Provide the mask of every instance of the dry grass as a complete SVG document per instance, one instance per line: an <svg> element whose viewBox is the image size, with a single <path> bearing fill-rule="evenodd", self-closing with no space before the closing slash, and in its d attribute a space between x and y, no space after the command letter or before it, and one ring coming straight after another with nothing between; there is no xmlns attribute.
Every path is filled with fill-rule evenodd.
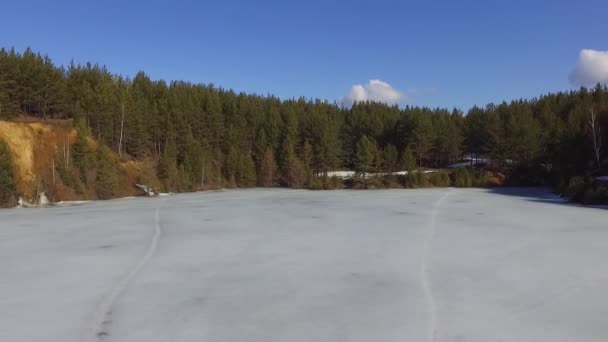
<svg viewBox="0 0 608 342"><path fill-rule="evenodd" d="M73 145L76 138L76 130L72 127L72 120L36 120L32 118L22 117L14 121L0 121L0 139L6 141L11 151L16 176L17 190L27 198L33 198L36 193L38 181L41 177L50 180L52 176L54 158L59 157L67 143ZM141 195L141 191L134 187L134 183L144 183L157 189L161 189L161 184L156 176L154 159L147 159L138 161L125 159L120 162L122 168L119 170L120 188L119 196ZM72 200L81 198L77 191L66 186L58 178L48 189L52 194L54 200ZM99 143L89 136L88 142L92 148L96 148ZM57 159L55 167L59 167Z"/></svg>
<svg viewBox="0 0 608 342"><path fill-rule="evenodd" d="M16 122L0 121L0 139L6 141L12 153L13 162L15 170L17 186L18 191L25 194L32 194L35 190L36 176L47 172L52 168L52 161L58 151L59 153L68 140L71 144L74 140L76 134L70 122L55 120L52 122Z"/></svg>

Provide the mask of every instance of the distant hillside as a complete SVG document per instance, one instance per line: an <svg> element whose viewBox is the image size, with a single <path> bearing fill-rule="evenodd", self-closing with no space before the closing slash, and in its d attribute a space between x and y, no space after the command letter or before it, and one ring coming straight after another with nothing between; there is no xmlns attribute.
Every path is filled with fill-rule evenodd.
<svg viewBox="0 0 608 342"><path fill-rule="evenodd" d="M549 94L528 100L518 100L472 108L465 113L457 109L389 106L381 103L364 102L345 108L325 101L301 98L282 100L273 96L239 93L209 85L177 81L153 80L142 71L132 78L114 74L101 65L89 63L58 67L47 57L28 49L22 52L0 48L0 119L13 120L30 116L44 122L48 119L71 119L78 134L71 138L73 163L61 153L50 152L63 149L62 132L47 131L34 125L7 138L15 151L20 191L30 192L41 187L39 177L48 188L48 158L59 160L61 184L53 183L56 197L107 198L132 191L130 184L139 177L168 191L178 192L227 187L280 186L299 188L325 189L343 186L359 186L328 179L328 171L353 170L360 175L367 173L388 173L415 168L443 169L470 156L491 161L484 169L506 175L505 183L513 185L551 185L584 202L608 202L608 190L593 180L608 174L608 89L599 83L595 88ZM376 181L372 187L407 187L429 184L426 179ZM18 148L19 133L31 144ZM457 183L452 172L452 184L475 184L474 180ZM44 135L48 141L39 141L36 135ZM37 152L18 152L19 148ZM362 187L371 187L366 180Z"/></svg>

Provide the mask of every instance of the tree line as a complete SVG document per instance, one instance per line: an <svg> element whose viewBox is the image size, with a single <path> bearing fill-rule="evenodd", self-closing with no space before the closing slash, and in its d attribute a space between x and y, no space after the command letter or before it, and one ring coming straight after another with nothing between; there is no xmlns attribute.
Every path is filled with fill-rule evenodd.
<svg viewBox="0 0 608 342"><path fill-rule="evenodd" d="M49 57L28 49L20 53L13 49L0 49L0 120L25 115L39 118L73 119L82 135L89 136L123 159L148 161L154 165L155 175L168 191L187 191L216 186L267 186L314 187L316 179L333 170L347 169L365 172L389 172L411 168L443 168L462 159L466 155L491 160L492 168L510 174L519 170L545 170L538 182L566 183L574 176L595 174L606 169L606 148L602 149L602 134L608 133L608 90L605 86L544 95L534 99L505 102L472 108L466 112L456 109L409 106L401 107L369 102L356 103L350 108L344 108L335 103L307 98L281 100L273 96L239 93L209 84L195 84L183 81L153 80L142 71L132 78L114 74L102 65L70 63L67 67L55 65ZM98 155L97 162L109 159Z"/></svg>

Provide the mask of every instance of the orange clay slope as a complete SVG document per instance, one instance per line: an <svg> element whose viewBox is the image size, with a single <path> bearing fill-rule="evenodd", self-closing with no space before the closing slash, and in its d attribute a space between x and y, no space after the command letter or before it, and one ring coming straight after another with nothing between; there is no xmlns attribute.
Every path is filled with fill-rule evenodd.
<svg viewBox="0 0 608 342"><path fill-rule="evenodd" d="M62 150L63 146L74 141L76 134L69 121L54 121L49 123L35 122L18 122L0 121L0 138L6 142L11 150L13 165L16 177L17 189L20 193L31 195L35 190L36 186L37 177L47 172L52 172L52 160L56 154Z"/></svg>

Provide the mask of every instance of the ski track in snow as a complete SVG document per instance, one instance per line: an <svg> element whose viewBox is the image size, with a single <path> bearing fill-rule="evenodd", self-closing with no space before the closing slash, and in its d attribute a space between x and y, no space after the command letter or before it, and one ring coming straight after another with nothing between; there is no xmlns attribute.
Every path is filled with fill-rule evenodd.
<svg viewBox="0 0 608 342"><path fill-rule="evenodd" d="M433 294L431 278L429 268L428 259L432 251L432 243L436 230L436 219L442 202L447 198L451 191L451 188L434 203L432 211L427 235L424 242L423 251L420 268L420 279L422 288L427 306L428 323L427 324L427 342L435 342L436 339L437 325L436 300Z"/></svg>
<svg viewBox="0 0 608 342"><path fill-rule="evenodd" d="M154 219L155 231L145 254L140 260L111 290L102 300L95 310L91 325L87 331L85 341L97 342L102 340L109 335L108 328L111 322L112 309L115 302L122 293L126 290L130 283L151 259L156 251L161 234L160 217L160 206L155 209Z"/></svg>

